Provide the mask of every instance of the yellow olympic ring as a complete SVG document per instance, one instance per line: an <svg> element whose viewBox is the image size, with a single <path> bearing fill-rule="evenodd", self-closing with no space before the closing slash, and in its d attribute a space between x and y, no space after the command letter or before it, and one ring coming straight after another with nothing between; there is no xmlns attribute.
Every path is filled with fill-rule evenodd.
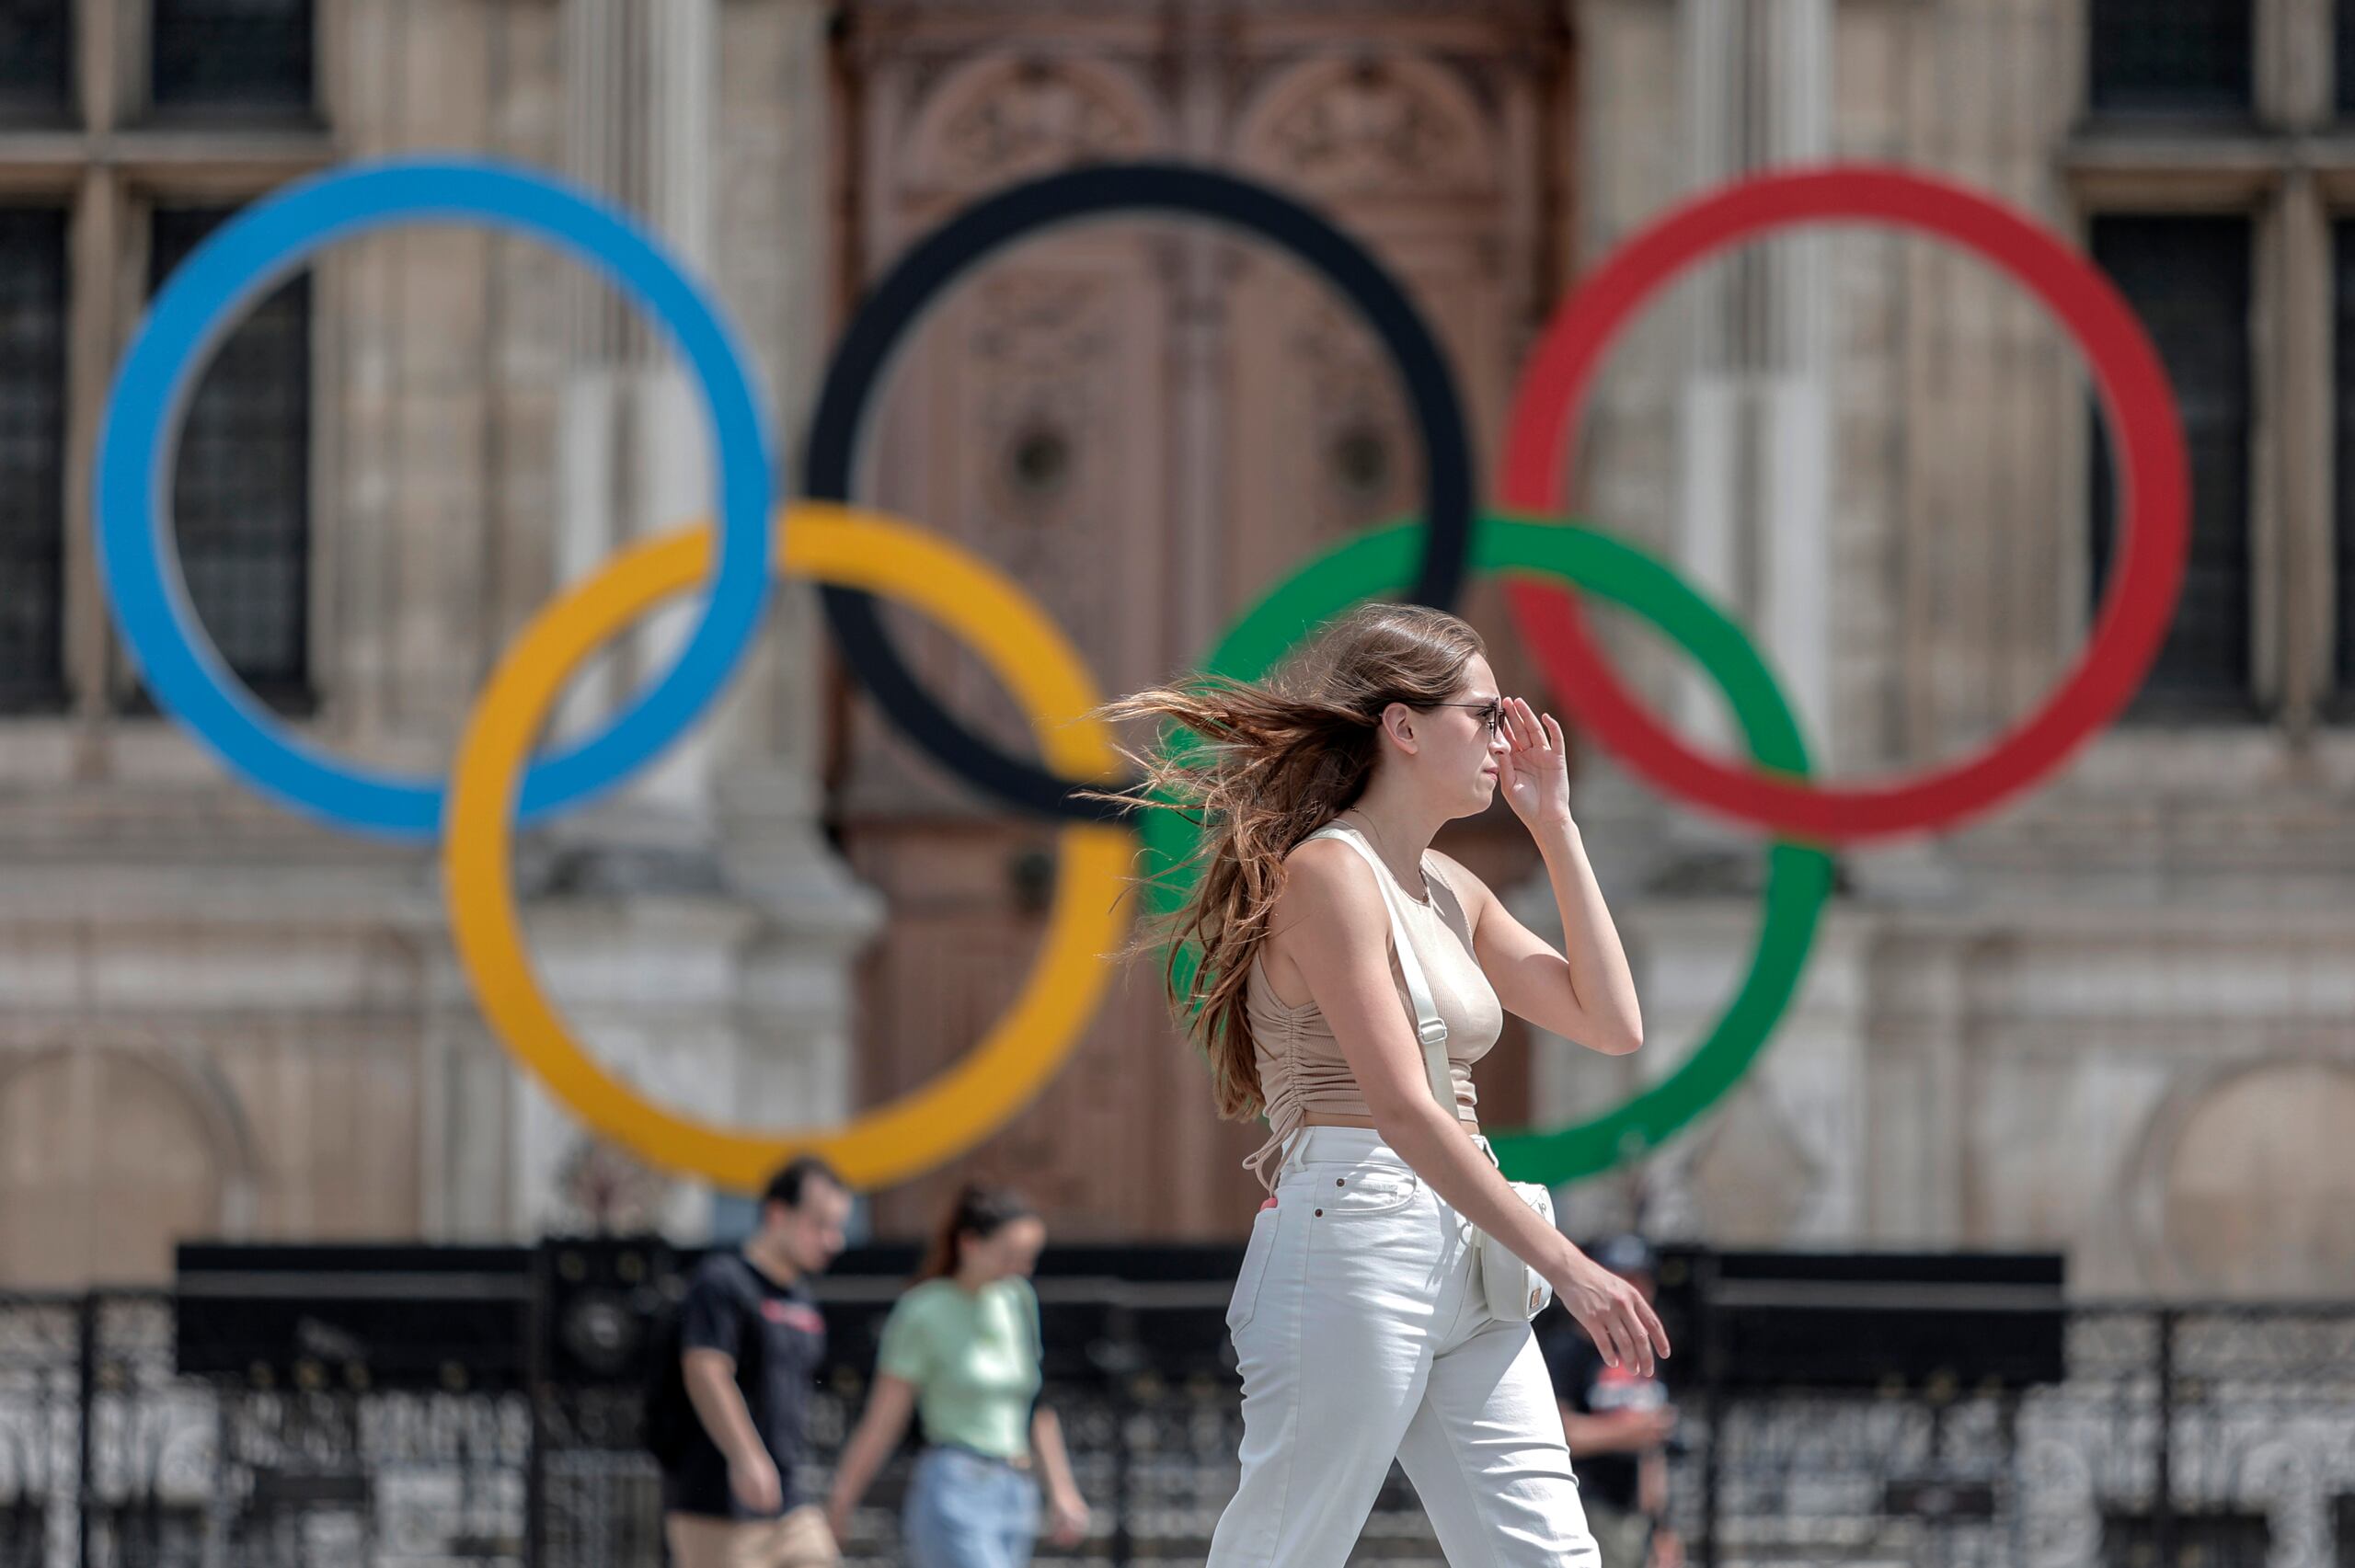
<svg viewBox="0 0 2355 1568"><path fill-rule="evenodd" d="M444 831L444 891L456 948L492 1029L522 1064L586 1124L661 1168L699 1174L735 1191L755 1191L779 1163L799 1152L820 1153L861 1188L912 1177L971 1148L1002 1126L1058 1071L1108 986L1111 969L1098 959L1116 945L1127 919L1120 886L1135 846L1126 827L1076 824L1060 830L1058 870L1046 936L1022 992L977 1048L927 1085L833 1127L768 1132L708 1124L657 1105L597 1063L576 1039L540 986L521 934L511 875L513 811L523 770L549 709L580 662L661 599L708 580L711 532L697 526L631 548L536 616L501 660L468 723L457 759ZM1098 701L1075 651L1017 585L937 536L871 511L806 501L779 510L777 549L780 569L899 598L971 643L1025 709L1048 762L1067 776L1110 781L1119 761L1106 727L1084 716Z"/></svg>

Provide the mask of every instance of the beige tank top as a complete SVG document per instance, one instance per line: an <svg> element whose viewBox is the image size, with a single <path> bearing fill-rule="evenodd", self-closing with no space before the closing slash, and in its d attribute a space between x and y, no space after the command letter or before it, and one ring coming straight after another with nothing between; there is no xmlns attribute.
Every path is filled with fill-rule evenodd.
<svg viewBox="0 0 2355 1568"><path fill-rule="evenodd" d="M1292 1006L1278 999L1257 956L1246 981L1246 1004L1255 1039L1255 1055L1271 1138L1244 1163L1270 1190L1282 1147L1309 1111L1368 1116L1369 1109L1327 1020L1313 1001ZM1448 1027L1448 1058L1460 1116L1471 1116L1477 1101L1470 1067L1492 1048L1501 1032L1502 1008L1476 960L1468 917L1454 888L1427 853L1422 864L1423 890L1399 887L1408 938L1420 960L1437 1008ZM1401 1012L1412 1032L1413 1005L1394 952L1385 942ZM1364 836L1344 823L1331 827L1364 841Z"/></svg>

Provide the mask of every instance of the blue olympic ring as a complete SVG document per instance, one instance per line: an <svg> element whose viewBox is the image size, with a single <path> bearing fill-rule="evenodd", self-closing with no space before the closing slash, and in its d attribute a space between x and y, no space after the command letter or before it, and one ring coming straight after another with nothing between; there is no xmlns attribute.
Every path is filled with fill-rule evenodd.
<svg viewBox="0 0 2355 1568"><path fill-rule="evenodd" d="M95 495L100 564L119 625L155 699L212 749L229 768L271 796L334 824L400 838L428 839L439 831L445 793L442 783L356 767L303 742L252 697L221 659L190 607L173 546L169 504L173 442L194 372L224 333L225 319L327 244L402 222L457 220L488 224L549 241L598 269L664 326L702 384L719 467L720 551L703 616L670 670L598 732L534 763L522 788L521 818L532 821L612 787L680 734L729 678L761 624L771 580L773 463L767 423L741 353L717 305L657 242L620 212L534 172L477 160L419 159L351 167L296 184L245 210L200 246L165 285L113 383L101 436Z"/></svg>

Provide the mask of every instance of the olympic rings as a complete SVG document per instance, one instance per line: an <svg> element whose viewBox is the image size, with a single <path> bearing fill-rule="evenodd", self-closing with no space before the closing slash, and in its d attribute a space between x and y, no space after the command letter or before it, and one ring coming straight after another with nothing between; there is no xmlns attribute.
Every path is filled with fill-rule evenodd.
<svg viewBox="0 0 2355 1568"><path fill-rule="evenodd" d="M1308 208L1269 189L1203 167L1174 164L1133 163L1078 168L1017 185L965 210L911 249L863 303L838 348L821 388L803 466L811 498L849 500L860 424L894 348L944 288L997 247L1050 225L1113 213L1164 212L1210 219L1271 242L1322 275L1347 297L1393 354L1421 429L1425 448L1427 532L1412 597L1439 608L1453 603L1461 580L1476 507L1470 446L1453 376L1428 325L1403 289L1364 247ZM1075 799L1071 783L1008 754L959 723L936 702L899 655L867 594L829 586L821 596L846 664L903 733L963 779L1010 806L1054 818L1123 820L1132 808L1124 803Z"/></svg>
<svg viewBox="0 0 2355 1568"><path fill-rule="evenodd" d="M1671 1076L1581 1124L1546 1131L1491 1132L1490 1139L1509 1176L1558 1185L1600 1173L1656 1146L1719 1101L1755 1059L1794 994L1833 880L1832 857L1819 848L1782 841L1770 848L1763 924L1748 973L1730 1004L1685 1061ZM1643 615L1696 659L1724 692L1752 755L1760 764L1804 777L1809 763L1795 716L1758 651L1740 628L1661 563L1630 544L1583 528L1490 516L1480 520L1474 537L1475 571L1544 572ZM1313 627L1358 601L1392 592L1403 579L1412 542L1411 526L1396 526L1347 542L1301 567L1241 618L1203 664L1209 673L1255 681ZM1175 810L1144 813L1147 886L1155 909L1173 909L1191 887L1199 828ZM1181 991L1193 991L1197 953L1179 955L1177 975Z"/></svg>
<svg viewBox="0 0 2355 1568"><path fill-rule="evenodd" d="M615 632L658 601L702 578L711 551L707 528L672 533L630 549L537 615L503 657L469 722L454 772L443 854L446 898L455 944L486 1016L519 1059L582 1121L660 1167L700 1173L729 1188L754 1190L781 1162L800 1151L821 1153L857 1186L902 1181L975 1145L1027 1103L1053 1076L1097 1008L1110 975L1100 956L1117 945L1123 921L1116 908L1132 842L1124 830L1080 823L1063 827L1051 913L1040 956L1017 1001L973 1052L923 1090L860 1114L840 1128L769 1132L712 1125L655 1104L600 1066L575 1039L538 984L522 938L509 867L516 779L527 750L570 671ZM1102 725L1083 717L1097 700L1075 652L1014 585L948 542L879 515L810 502L778 517L779 551L785 569L897 596L970 641L1025 707L1049 761L1077 777L1109 778L1117 758Z"/></svg>
<svg viewBox="0 0 2355 1568"><path fill-rule="evenodd" d="M596 734L534 765L524 785L522 816L530 822L610 788L676 737L720 689L758 627L768 591L772 469L764 415L742 355L715 303L653 240L620 212L539 174L473 161L416 159L350 167L297 183L246 209L207 238L168 279L125 357L109 395L98 463L96 505L101 568L119 626L155 698L234 772L268 795L334 825L404 839L432 836L443 808L441 784L348 764L293 737L236 681L202 632L172 555L171 450L184 397L225 318L311 254L335 242L401 222L460 220L505 227L552 242L598 269L662 321L702 383L719 464L720 564L703 617L670 670Z"/></svg>
<svg viewBox="0 0 2355 1568"><path fill-rule="evenodd" d="M2089 360L2121 450L2123 558L2080 665L2043 705L1978 758L1897 784L1832 790L1731 767L1697 752L1638 705L1590 634L1573 595L1527 583L1508 592L1515 621L1565 704L1630 766L1678 797L1747 823L1838 843L1959 824L2043 777L2125 706L2143 680L2173 619L2188 547L2188 462L2167 373L2131 307L2091 263L2013 212L1960 187L1896 170L1846 167L1769 175L1728 187L1673 211L1625 243L1562 305L1522 377L1503 464L1502 505L1532 510L1555 510L1565 490L1563 451L1609 346L1637 310L1683 269L1732 243L1798 223L1828 219L1882 221L1951 240L2001 268L2042 301L2071 331Z"/></svg>
<svg viewBox="0 0 2355 1568"><path fill-rule="evenodd" d="M1608 345L1643 303L1678 271L1722 246L1796 222L1886 221L1957 242L2010 272L2062 317L2088 356L2123 454L2125 556L2081 665L2040 710L1980 759L1895 785L1814 788L1797 726L1755 647L1660 562L1580 527L1476 516L1468 439L1448 362L1407 296L1363 248L1290 198L1216 171L1162 164L1101 166L1046 177L984 200L914 246L861 309L826 376L809 443L809 502L770 523L772 462L751 372L716 306L660 246L613 209L537 174L475 161L409 160L355 166L289 187L217 230L167 281L116 375L95 479L102 578L122 633L157 700L242 778L293 808L366 832L420 838L440 829L453 937L486 1016L509 1050L584 1122L657 1164L746 1190L793 1150L821 1150L862 1186L911 1176L972 1146L1017 1112L1058 1070L1103 995L1131 841L1124 807L1074 801L1074 787L1113 780L1117 761L1077 655L1012 583L938 539L844 507L860 424L890 351L930 300L985 253L1054 222L1139 210L1210 218L1277 243L1349 295L1397 360L1427 446L1426 523L1366 536L1294 572L1222 640L1206 668L1256 675L1335 610L1378 591L1452 603L1467 567L1560 578L1651 618L1725 689L1755 765L1748 772L1694 754L1634 704L1593 645L1574 595L1516 578L1507 588L1517 623L1568 707L1638 770L1694 804L1805 840L1771 846L1763 923L1749 976L1707 1037L1668 1079L1579 1127L1494 1135L1508 1171L1560 1184L1657 1145L1721 1098L1756 1058L1795 991L1832 879L1824 844L1950 825L2028 787L2121 708L2157 652L2179 589L2187 540L2187 459L2172 389L2132 312L2087 263L2020 216L1961 189L1891 169L1794 171L1741 183L1673 212L1614 253L1563 305L1522 383L1502 469L1506 502L1527 511L1552 511L1562 451ZM551 241L602 270L663 322L702 383L720 464L718 543L702 529L635 546L544 611L503 658L467 724L451 786L341 764L289 734L236 684L197 624L168 548L169 446L188 383L224 318L323 246L401 221L438 218L492 223ZM612 786L692 723L750 643L768 592L773 559L820 579L833 629L852 668L910 737L981 790L1062 822L1055 899L1040 954L1015 1004L971 1054L925 1087L834 1128L767 1131L708 1124L654 1104L585 1052L538 985L521 935L508 865L513 829ZM542 760L528 751L568 673L615 630L710 573L710 597L674 665L595 736ZM881 630L874 594L893 594L972 642L1030 715L1043 763L1009 757L955 722L919 684ZM1186 828L1174 812L1143 813L1147 861L1178 870L1150 892L1163 903L1182 892Z"/></svg>

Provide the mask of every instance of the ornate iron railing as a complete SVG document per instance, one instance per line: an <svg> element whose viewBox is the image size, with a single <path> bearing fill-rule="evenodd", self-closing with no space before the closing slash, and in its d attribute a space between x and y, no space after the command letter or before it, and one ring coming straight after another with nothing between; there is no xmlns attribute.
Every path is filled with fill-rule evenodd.
<svg viewBox="0 0 2355 1568"><path fill-rule="evenodd" d="M2084 1306L2070 1310L2066 1380L2023 1391L1921 1388L1876 1393L1677 1388L1683 1421L1673 1465L1672 1513L1694 1562L1976 1565L2329 1568L2355 1555L2355 1308ZM547 1389L535 1405L522 1391L419 1391L236 1383L183 1377L173 1368L172 1300L162 1294L111 1292L67 1298L0 1297L0 1568L272 1568L303 1564L563 1564L567 1568L651 1568L661 1562L659 1479L636 1442L637 1402L628 1390ZM1070 1560L1107 1564L1197 1564L1235 1479L1239 1403L1232 1374L1157 1371L1153 1344L1091 1346L1103 1375L1052 1390L1099 1529ZM1395 1471L1364 1530L1358 1562L1441 1562L1411 1490ZM850 1562L892 1563L905 1458L883 1476L856 1521ZM848 1375L814 1404L813 1436L821 1462L839 1448L859 1396Z"/></svg>

